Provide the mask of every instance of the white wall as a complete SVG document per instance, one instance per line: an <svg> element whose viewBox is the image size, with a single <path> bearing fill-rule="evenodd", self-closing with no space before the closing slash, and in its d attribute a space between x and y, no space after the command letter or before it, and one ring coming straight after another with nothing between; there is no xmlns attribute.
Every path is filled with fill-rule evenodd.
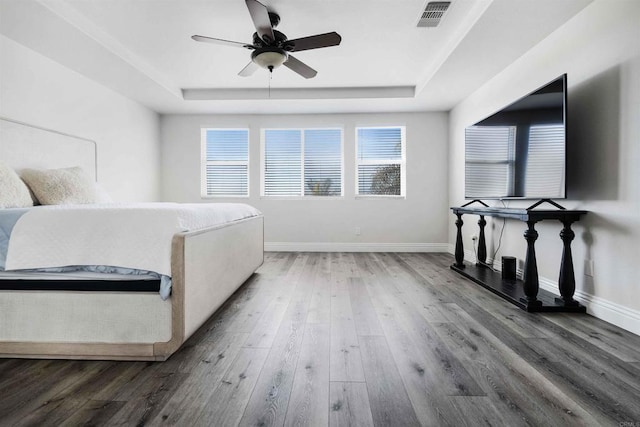
<svg viewBox="0 0 640 427"><path fill-rule="evenodd" d="M116 201L157 201L159 194L159 169L160 155L159 132L159 116L154 112L15 42L0 34L0 116L95 140L98 146L98 181Z"/></svg>
<svg viewBox="0 0 640 427"><path fill-rule="evenodd" d="M202 202L200 195L200 130L204 127L250 128L250 197L243 199L209 199L203 201L224 201L247 202L265 213L265 238L267 249L334 250L382 249L389 250L447 250L447 240L447 117L446 113L413 113L409 114L309 115L191 115L187 116L173 115L162 116L161 123L162 144L163 200L185 202ZM302 127L343 127L345 170L345 193L343 198L327 200L278 200L260 197L260 129L271 127L289 128ZM407 180L406 199L355 199L355 126L402 125L406 126ZM361 236L356 236L355 227L361 227Z"/></svg>
<svg viewBox="0 0 640 427"><path fill-rule="evenodd" d="M568 200L559 202L566 207L591 211L575 228L576 236L572 246L576 270L577 298L586 304L590 313L640 334L640 283L637 266L640 260L640 60L640 2L597 0L566 24L453 109L450 115L449 182L450 205L459 205L464 202L464 128L563 73L568 73L568 132ZM558 236L560 224L538 223L540 237L536 243L538 265L543 285L556 287L562 245ZM526 245L523 237L524 223L508 221L496 260L506 254L524 259ZM476 219L470 216L464 228L465 249L471 249L471 235L477 232ZM503 220L497 220L490 232L488 253L494 254ZM584 274L584 259L594 260L594 277ZM449 243L455 242L455 229L452 218L449 222ZM510 207L525 207L532 203L511 201Z"/></svg>

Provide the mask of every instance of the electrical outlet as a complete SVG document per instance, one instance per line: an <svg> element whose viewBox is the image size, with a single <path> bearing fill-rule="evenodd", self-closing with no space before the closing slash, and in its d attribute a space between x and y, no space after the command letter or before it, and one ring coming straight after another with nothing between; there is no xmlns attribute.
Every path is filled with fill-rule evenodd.
<svg viewBox="0 0 640 427"><path fill-rule="evenodd" d="M361 235L361 229L360 227L356 227L355 230L355 235L357 236Z"/></svg>
<svg viewBox="0 0 640 427"><path fill-rule="evenodd" d="M584 263L584 272L585 276L593 277L594 275L594 261L592 260L587 259Z"/></svg>

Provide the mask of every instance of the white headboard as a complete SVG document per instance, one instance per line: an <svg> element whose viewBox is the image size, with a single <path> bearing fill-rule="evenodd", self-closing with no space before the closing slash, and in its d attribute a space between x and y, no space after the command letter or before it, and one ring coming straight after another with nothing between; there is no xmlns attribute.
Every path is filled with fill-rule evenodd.
<svg viewBox="0 0 640 427"><path fill-rule="evenodd" d="M26 123L0 117L0 159L18 171L25 168L51 169L78 166L82 167L85 171L97 181L97 145L95 141Z"/></svg>

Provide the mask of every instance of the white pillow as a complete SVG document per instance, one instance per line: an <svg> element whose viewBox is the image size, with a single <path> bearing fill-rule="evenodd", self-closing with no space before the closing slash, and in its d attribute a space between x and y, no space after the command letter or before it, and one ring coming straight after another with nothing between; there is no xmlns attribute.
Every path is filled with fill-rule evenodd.
<svg viewBox="0 0 640 427"><path fill-rule="evenodd" d="M20 178L13 169L4 163L0 161L0 208L7 208L28 207L33 206L33 201L30 195L28 187Z"/></svg>
<svg viewBox="0 0 640 427"><path fill-rule="evenodd" d="M38 200L40 204L45 205L74 204L87 204L96 202L96 193L95 184L83 170L79 166L70 168L45 170L27 169L23 170L21 175Z"/></svg>

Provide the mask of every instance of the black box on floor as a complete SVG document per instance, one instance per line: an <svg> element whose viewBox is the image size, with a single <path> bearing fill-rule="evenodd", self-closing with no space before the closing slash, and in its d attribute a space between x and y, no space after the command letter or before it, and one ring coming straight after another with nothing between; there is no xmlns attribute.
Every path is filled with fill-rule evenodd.
<svg viewBox="0 0 640 427"><path fill-rule="evenodd" d="M502 280L516 281L516 258L509 256L502 256Z"/></svg>

